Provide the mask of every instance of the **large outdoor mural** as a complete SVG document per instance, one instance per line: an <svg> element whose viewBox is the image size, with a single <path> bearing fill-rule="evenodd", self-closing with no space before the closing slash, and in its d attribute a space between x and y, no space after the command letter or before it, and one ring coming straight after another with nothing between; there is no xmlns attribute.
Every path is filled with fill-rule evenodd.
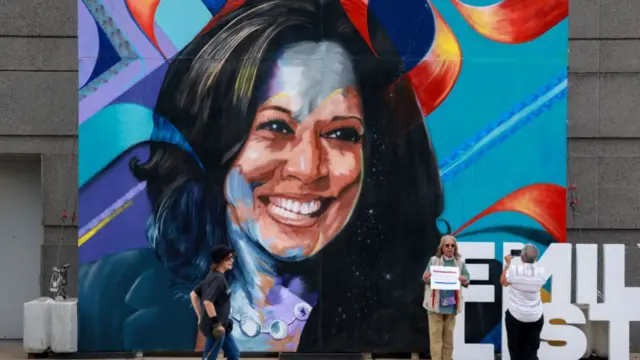
<svg viewBox="0 0 640 360"><path fill-rule="evenodd" d="M230 244L238 254L231 276L233 335L243 352L428 352L427 316L422 306L422 274L443 233L454 233L470 253L476 244L494 243L496 251L485 257L462 252L479 271L471 269L472 284L463 322L463 342L501 346L502 294L498 281L504 242L534 242L543 251L552 243L565 242L567 0L392 0L79 0L79 327L80 351L165 350L199 350L204 345L188 295L209 270L209 248L218 243Z"/></svg>

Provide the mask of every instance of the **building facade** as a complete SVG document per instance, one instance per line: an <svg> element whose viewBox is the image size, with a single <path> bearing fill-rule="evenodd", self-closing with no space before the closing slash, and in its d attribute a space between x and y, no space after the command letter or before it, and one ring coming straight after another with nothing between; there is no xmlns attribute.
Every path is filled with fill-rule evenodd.
<svg viewBox="0 0 640 360"><path fill-rule="evenodd" d="M78 179L77 165L78 75L78 0L51 0L39 1L9 0L0 4L0 13L7 15L0 24L0 49L4 50L0 62L0 177L8 187L1 189L0 213L18 218L5 223L7 227L29 224L39 230L23 234L33 241L28 249L39 249L29 260L39 259L38 274L19 270L24 277L0 277L8 283L0 286L10 288L26 281L35 281L39 285L21 296L48 295L48 283L53 265L68 263L72 265L69 288L72 296L77 295L77 231L72 218L77 209ZM626 286L640 286L640 116L640 3L632 0L570 0L569 50L568 139L567 182L575 185L579 200L576 215L567 209L568 240L575 243L626 244ZM631 326L631 352L640 352L640 323ZM22 308L17 296L6 303L0 302L0 315ZM15 239L14 235L0 229L0 239ZM10 274L13 269L0 262L0 273ZM0 336L15 337L15 325ZM40 204L41 208L19 206L23 200L30 204ZM26 248L20 248L25 259L29 258ZM17 195L31 194L28 200ZM6 250L0 241L0 253Z"/></svg>

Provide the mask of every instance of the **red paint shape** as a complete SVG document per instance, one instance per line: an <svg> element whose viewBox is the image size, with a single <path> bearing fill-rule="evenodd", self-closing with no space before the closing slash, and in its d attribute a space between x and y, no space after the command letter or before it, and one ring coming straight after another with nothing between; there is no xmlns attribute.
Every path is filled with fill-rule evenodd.
<svg viewBox="0 0 640 360"><path fill-rule="evenodd" d="M132 17L146 36L165 59L167 58L160 48L155 35L154 24L155 16L160 0L126 0L126 5Z"/></svg>
<svg viewBox="0 0 640 360"><path fill-rule="evenodd" d="M526 42L537 38L546 32L568 16L568 0L504 0L496 4L485 6L473 6L465 4L459 0L452 0L452 2L466 20L477 32L493 41L510 44L517 44Z"/></svg>
<svg viewBox="0 0 640 360"><path fill-rule="evenodd" d="M234 11L244 4L247 0L228 0L218 12L215 16L213 16L197 36L200 36L207 32L217 24L220 20L222 18Z"/></svg>
<svg viewBox="0 0 640 360"><path fill-rule="evenodd" d="M371 42L370 35L368 29L368 0L341 0L341 4L345 11L349 19L368 45L375 55L377 56L376 52Z"/></svg>
<svg viewBox="0 0 640 360"><path fill-rule="evenodd" d="M478 220L490 214L501 212L517 212L528 216L536 221L551 235L559 242L566 242L566 188L552 184L535 184L520 189L506 196L467 222L453 233L456 235Z"/></svg>

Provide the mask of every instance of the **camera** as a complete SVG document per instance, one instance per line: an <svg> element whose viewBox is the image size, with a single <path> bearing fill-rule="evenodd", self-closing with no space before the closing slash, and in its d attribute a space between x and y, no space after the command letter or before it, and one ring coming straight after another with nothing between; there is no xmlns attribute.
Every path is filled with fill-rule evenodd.
<svg viewBox="0 0 640 360"><path fill-rule="evenodd" d="M510 255L516 257L521 256L522 250L520 249L512 249L510 253Z"/></svg>

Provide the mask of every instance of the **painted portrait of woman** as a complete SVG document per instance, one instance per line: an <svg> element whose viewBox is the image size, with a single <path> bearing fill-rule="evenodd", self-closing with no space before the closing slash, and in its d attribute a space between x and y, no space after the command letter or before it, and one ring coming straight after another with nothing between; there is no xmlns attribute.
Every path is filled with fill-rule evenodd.
<svg viewBox="0 0 640 360"><path fill-rule="evenodd" d="M214 244L228 244L238 255L231 275L233 334L242 352L284 351L424 351L427 346L427 330L420 304L423 290L420 280L426 258L441 236L435 224L444 206L437 164L420 108L402 61L381 26L369 17L370 45L356 29L338 0L248 0L241 7L221 17L215 26L192 41L170 62L155 107L155 133L183 140L189 147L152 141L148 159L130 158L131 169L139 181L147 181L147 194L153 210L147 225L149 249L134 250L118 263L123 267L136 263L130 280L111 285L126 289L124 300L102 283L99 290L80 289L85 303L91 297L111 299L109 315L96 310L82 319L81 334L86 344L108 344L126 349L198 349L200 345L195 316L190 308L188 294L209 270L209 251ZM114 269L114 257L98 261L91 271ZM154 301L159 298L171 298L160 305Z"/></svg>

